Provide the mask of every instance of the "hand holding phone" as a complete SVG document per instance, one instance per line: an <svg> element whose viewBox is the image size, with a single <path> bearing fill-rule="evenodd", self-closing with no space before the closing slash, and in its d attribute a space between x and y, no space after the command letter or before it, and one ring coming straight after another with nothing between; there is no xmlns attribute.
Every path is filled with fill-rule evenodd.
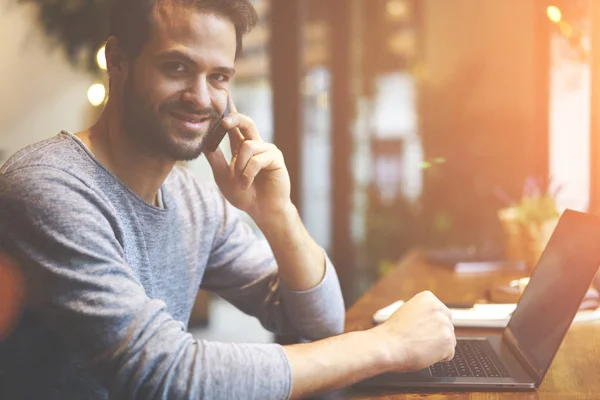
<svg viewBox="0 0 600 400"><path fill-rule="evenodd" d="M219 145L226 135L227 131L222 124L223 119L229 114L229 106L228 103L221 117L216 124L213 129L209 132L204 140L203 147L203 152L215 152Z"/></svg>

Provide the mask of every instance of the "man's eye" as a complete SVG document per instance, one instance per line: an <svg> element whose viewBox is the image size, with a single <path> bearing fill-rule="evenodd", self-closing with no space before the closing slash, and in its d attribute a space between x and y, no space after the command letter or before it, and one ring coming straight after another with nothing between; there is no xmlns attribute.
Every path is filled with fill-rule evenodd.
<svg viewBox="0 0 600 400"><path fill-rule="evenodd" d="M187 70L186 66L183 63L179 62L168 62L163 65L163 70L168 73L173 74L181 74L186 72Z"/></svg>
<svg viewBox="0 0 600 400"><path fill-rule="evenodd" d="M227 75L221 74L213 74L212 77L215 80L219 82L225 82L229 81L229 77Z"/></svg>

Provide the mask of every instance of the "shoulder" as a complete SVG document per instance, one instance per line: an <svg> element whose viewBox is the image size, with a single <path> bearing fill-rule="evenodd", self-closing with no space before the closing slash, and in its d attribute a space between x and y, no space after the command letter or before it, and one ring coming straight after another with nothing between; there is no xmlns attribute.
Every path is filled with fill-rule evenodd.
<svg viewBox="0 0 600 400"><path fill-rule="evenodd" d="M0 175L0 200L4 201L7 199L27 201L33 204L38 203L42 204L48 202L55 204L59 204L73 200L75 196L84 197L88 199L94 198L97 192L74 170L70 170L54 165L27 163L16 168L4 170Z"/></svg>
<svg viewBox="0 0 600 400"><path fill-rule="evenodd" d="M16 246L40 246L48 253L60 253L60 249L68 248L86 251L103 247L110 248L116 255L120 251L116 243L116 229L119 225L119 216L112 205L95 190L74 174L56 167L29 165L0 175L0 234L14 251Z"/></svg>
<svg viewBox="0 0 600 400"><path fill-rule="evenodd" d="M32 144L20 150L7 160L0 170L0 176L14 173L22 169L33 170L37 167L68 171L80 170L83 163L89 163L89 158L81 147L71 135L65 132L63 132L53 137L33 144Z"/></svg>
<svg viewBox="0 0 600 400"><path fill-rule="evenodd" d="M0 195L5 201L7 197L31 201L35 203L48 202L59 204L72 201L74 197L84 198L91 203L102 196L98 182L99 167L93 160L80 143L70 134L64 132L54 137L31 145L19 151L8 160L0 170Z"/></svg>
<svg viewBox="0 0 600 400"><path fill-rule="evenodd" d="M81 171L62 167L53 163L33 162L18 162L18 166L14 164L0 173L0 215L3 223L11 223L13 226L27 221L31 223L56 221L60 220L70 225L85 218L92 218L98 221L100 216L110 219L114 219L115 211L111 204L81 175Z"/></svg>

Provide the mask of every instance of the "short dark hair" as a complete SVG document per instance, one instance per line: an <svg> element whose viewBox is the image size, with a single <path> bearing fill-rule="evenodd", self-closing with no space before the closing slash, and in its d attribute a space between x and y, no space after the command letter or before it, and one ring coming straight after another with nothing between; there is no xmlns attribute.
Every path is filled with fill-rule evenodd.
<svg viewBox="0 0 600 400"><path fill-rule="evenodd" d="M258 16L250 0L113 0L113 4L110 17L110 35L117 37L120 47L129 57L135 59L148 39L151 31L153 6L161 4L183 6L192 6L203 12L210 13L227 18L234 24L236 33L236 49L235 58L237 59L242 51L242 36L251 31L258 21Z"/></svg>

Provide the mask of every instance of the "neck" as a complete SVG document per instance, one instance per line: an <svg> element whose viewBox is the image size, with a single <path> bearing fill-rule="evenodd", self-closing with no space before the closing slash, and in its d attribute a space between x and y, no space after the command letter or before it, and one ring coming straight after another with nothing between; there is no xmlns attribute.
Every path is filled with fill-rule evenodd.
<svg viewBox="0 0 600 400"><path fill-rule="evenodd" d="M162 184L175 165L175 161L160 155L151 155L144 152L141 148L123 129L117 108L109 101L97 122L89 129L76 134L83 142L100 163L123 182L130 189L147 202L151 204L156 204L157 194Z"/></svg>

